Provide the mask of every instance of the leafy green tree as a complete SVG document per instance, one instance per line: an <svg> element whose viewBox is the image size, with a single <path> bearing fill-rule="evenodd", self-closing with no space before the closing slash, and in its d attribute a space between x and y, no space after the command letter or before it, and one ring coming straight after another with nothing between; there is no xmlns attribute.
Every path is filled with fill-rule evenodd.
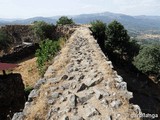
<svg viewBox="0 0 160 120"><path fill-rule="evenodd" d="M8 47L9 47L9 45L11 42L7 34L4 30L0 30L0 50L5 49Z"/></svg>
<svg viewBox="0 0 160 120"><path fill-rule="evenodd" d="M123 25L115 20L116 21L111 22L107 27L106 32L107 38L105 42L106 48L109 52L111 52L120 56L120 58L122 58L126 60L126 59L130 59L129 60L133 58L133 57L137 52L138 50L139 52L139 46L135 41L131 41L126 29L125 29Z"/></svg>
<svg viewBox="0 0 160 120"><path fill-rule="evenodd" d="M61 25L74 24L73 20L68 18L67 16L63 16L59 18L57 22L57 25Z"/></svg>
<svg viewBox="0 0 160 120"><path fill-rule="evenodd" d="M140 49L139 53L134 59L134 60L133 64L141 71L148 74L157 74L157 75L159 74L160 76L160 44L153 44L149 45L145 45Z"/></svg>
<svg viewBox="0 0 160 120"><path fill-rule="evenodd" d="M47 38L52 39L52 34L55 28L55 26L47 23L43 21L35 21L33 24L32 28L35 34L38 38L39 40L43 40Z"/></svg>
<svg viewBox="0 0 160 120"><path fill-rule="evenodd" d="M91 26L90 30L91 30L93 35L96 40L97 38L97 41L100 46L103 52L105 49L105 43L106 33L105 35L106 28L106 24L101 21L98 20L96 21L91 22Z"/></svg>

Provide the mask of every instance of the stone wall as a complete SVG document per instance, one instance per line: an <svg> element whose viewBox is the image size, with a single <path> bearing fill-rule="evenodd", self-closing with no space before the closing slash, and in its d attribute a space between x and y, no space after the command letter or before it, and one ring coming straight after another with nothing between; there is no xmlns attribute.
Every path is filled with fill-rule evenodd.
<svg viewBox="0 0 160 120"><path fill-rule="evenodd" d="M13 113L17 112L22 111L23 107L24 109L25 98L24 89L24 85L20 74L11 74L7 75L0 75L0 120L10 120L12 117Z"/></svg>
<svg viewBox="0 0 160 120"><path fill-rule="evenodd" d="M0 29L4 29L6 31L8 35L11 39L11 41L13 44L10 50L7 51L9 52L5 52L1 55L0 53L0 62L13 62L24 59L25 58L29 56L34 55L37 48L39 48L38 44L39 42L35 35L34 34L31 28L31 25L7 25L3 27ZM64 26L57 26L55 30L53 30L53 33L51 33L53 37L53 39L58 39L56 38L62 37L69 38L70 36L75 30L78 26L74 25L68 25Z"/></svg>
<svg viewBox="0 0 160 120"><path fill-rule="evenodd" d="M39 45L35 43L36 44L28 45L20 45L14 48L12 49L14 49L13 52L6 54L5 54L1 57L0 58L0 62L4 62L13 63L16 61L18 61L28 57L34 55L36 51L39 47Z"/></svg>
<svg viewBox="0 0 160 120"><path fill-rule="evenodd" d="M67 42L66 46L60 51L59 55L55 57L52 65L48 69L45 74L43 79L39 80L30 94L23 110L23 112L16 113L12 119L13 120L70 120L133 120L131 119L137 120L141 119L135 116L141 113L141 111L138 105L134 105L129 103L129 99L133 97L131 92L127 92L127 86L126 82L124 82L122 77L118 75L116 71L113 70L112 62L107 59L103 53L98 45L96 41L91 34L90 30L85 27L79 27L73 34Z"/></svg>
<svg viewBox="0 0 160 120"><path fill-rule="evenodd" d="M12 43L16 44L14 45L19 45L23 43L25 41L29 41L35 43L37 39L34 34L32 30L31 29L31 25L7 25L3 27L0 29L4 29L6 31L10 38Z"/></svg>

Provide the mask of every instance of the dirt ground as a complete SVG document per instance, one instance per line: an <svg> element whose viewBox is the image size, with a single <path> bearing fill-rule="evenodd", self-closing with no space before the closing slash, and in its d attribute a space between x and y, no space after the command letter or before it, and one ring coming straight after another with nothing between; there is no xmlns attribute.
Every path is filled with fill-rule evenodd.
<svg viewBox="0 0 160 120"><path fill-rule="evenodd" d="M19 67L15 68L13 71L13 73L20 73L22 76L23 82L25 86L25 87L30 86L32 86L33 87L36 82L36 81L40 79L40 74L39 76L38 69L36 63L36 59L38 58L34 57L33 58L29 58L25 60L18 62Z"/></svg>

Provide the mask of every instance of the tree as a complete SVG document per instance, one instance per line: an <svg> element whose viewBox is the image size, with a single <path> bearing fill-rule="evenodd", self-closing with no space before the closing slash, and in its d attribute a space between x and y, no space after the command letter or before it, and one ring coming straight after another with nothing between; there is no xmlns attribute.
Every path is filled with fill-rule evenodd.
<svg viewBox="0 0 160 120"><path fill-rule="evenodd" d="M73 20L68 18L67 16L62 16L62 18L61 16L57 22L57 25L61 25L74 24Z"/></svg>
<svg viewBox="0 0 160 120"><path fill-rule="evenodd" d="M97 38L97 41L100 46L103 52L105 49L105 43L106 33L105 35L106 28L106 24L101 21L97 20L98 21L91 22L91 26L90 30L91 30L93 35L96 40Z"/></svg>
<svg viewBox="0 0 160 120"><path fill-rule="evenodd" d="M120 58L122 58L126 60L131 60L137 51L139 51L139 49L138 44L134 41L130 40L130 38L128 34L126 29L125 29L123 25L115 20L116 21L111 22L107 27L106 32L107 38L105 42L106 48L108 51L114 53L112 54L116 54L120 56Z"/></svg>
<svg viewBox="0 0 160 120"><path fill-rule="evenodd" d="M140 50L138 55L134 58L134 62L133 63L138 69L144 73L151 74L158 74L156 75L160 74L160 44L153 44L149 45L144 45Z"/></svg>
<svg viewBox="0 0 160 120"><path fill-rule="evenodd" d="M9 45L11 42L7 34L4 30L0 30L0 50L5 49L8 47L9 47Z"/></svg>
<svg viewBox="0 0 160 120"><path fill-rule="evenodd" d="M38 38L39 40L48 39L46 38L52 39L52 34L55 28L55 26L47 23L43 21L35 21L33 24L32 28L35 34Z"/></svg>

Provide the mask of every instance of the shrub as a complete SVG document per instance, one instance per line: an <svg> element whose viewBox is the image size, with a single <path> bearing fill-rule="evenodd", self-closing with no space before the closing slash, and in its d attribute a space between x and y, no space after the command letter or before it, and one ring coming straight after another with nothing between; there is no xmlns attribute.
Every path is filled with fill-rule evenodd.
<svg viewBox="0 0 160 120"><path fill-rule="evenodd" d="M41 76L44 72L45 68L45 66L46 62L48 61L55 56L55 54L59 51L60 47L58 41L54 41L49 39L46 39L40 42L40 47L41 48L37 49L36 54L38 67L40 71Z"/></svg>
<svg viewBox="0 0 160 120"><path fill-rule="evenodd" d="M63 16L59 18L57 22L57 25L61 25L74 24L73 20L68 18L67 16Z"/></svg>
<svg viewBox="0 0 160 120"><path fill-rule="evenodd" d="M35 21L32 26L32 29L37 37L38 37L39 40L43 40L48 38L51 39L52 39L52 34L55 28L55 26L47 23L43 21Z"/></svg>
<svg viewBox="0 0 160 120"><path fill-rule="evenodd" d="M134 62L133 63L138 69L144 73L151 74L158 74L156 75L160 74L160 44L153 44L149 45L146 45L141 48L138 55L134 58Z"/></svg>

